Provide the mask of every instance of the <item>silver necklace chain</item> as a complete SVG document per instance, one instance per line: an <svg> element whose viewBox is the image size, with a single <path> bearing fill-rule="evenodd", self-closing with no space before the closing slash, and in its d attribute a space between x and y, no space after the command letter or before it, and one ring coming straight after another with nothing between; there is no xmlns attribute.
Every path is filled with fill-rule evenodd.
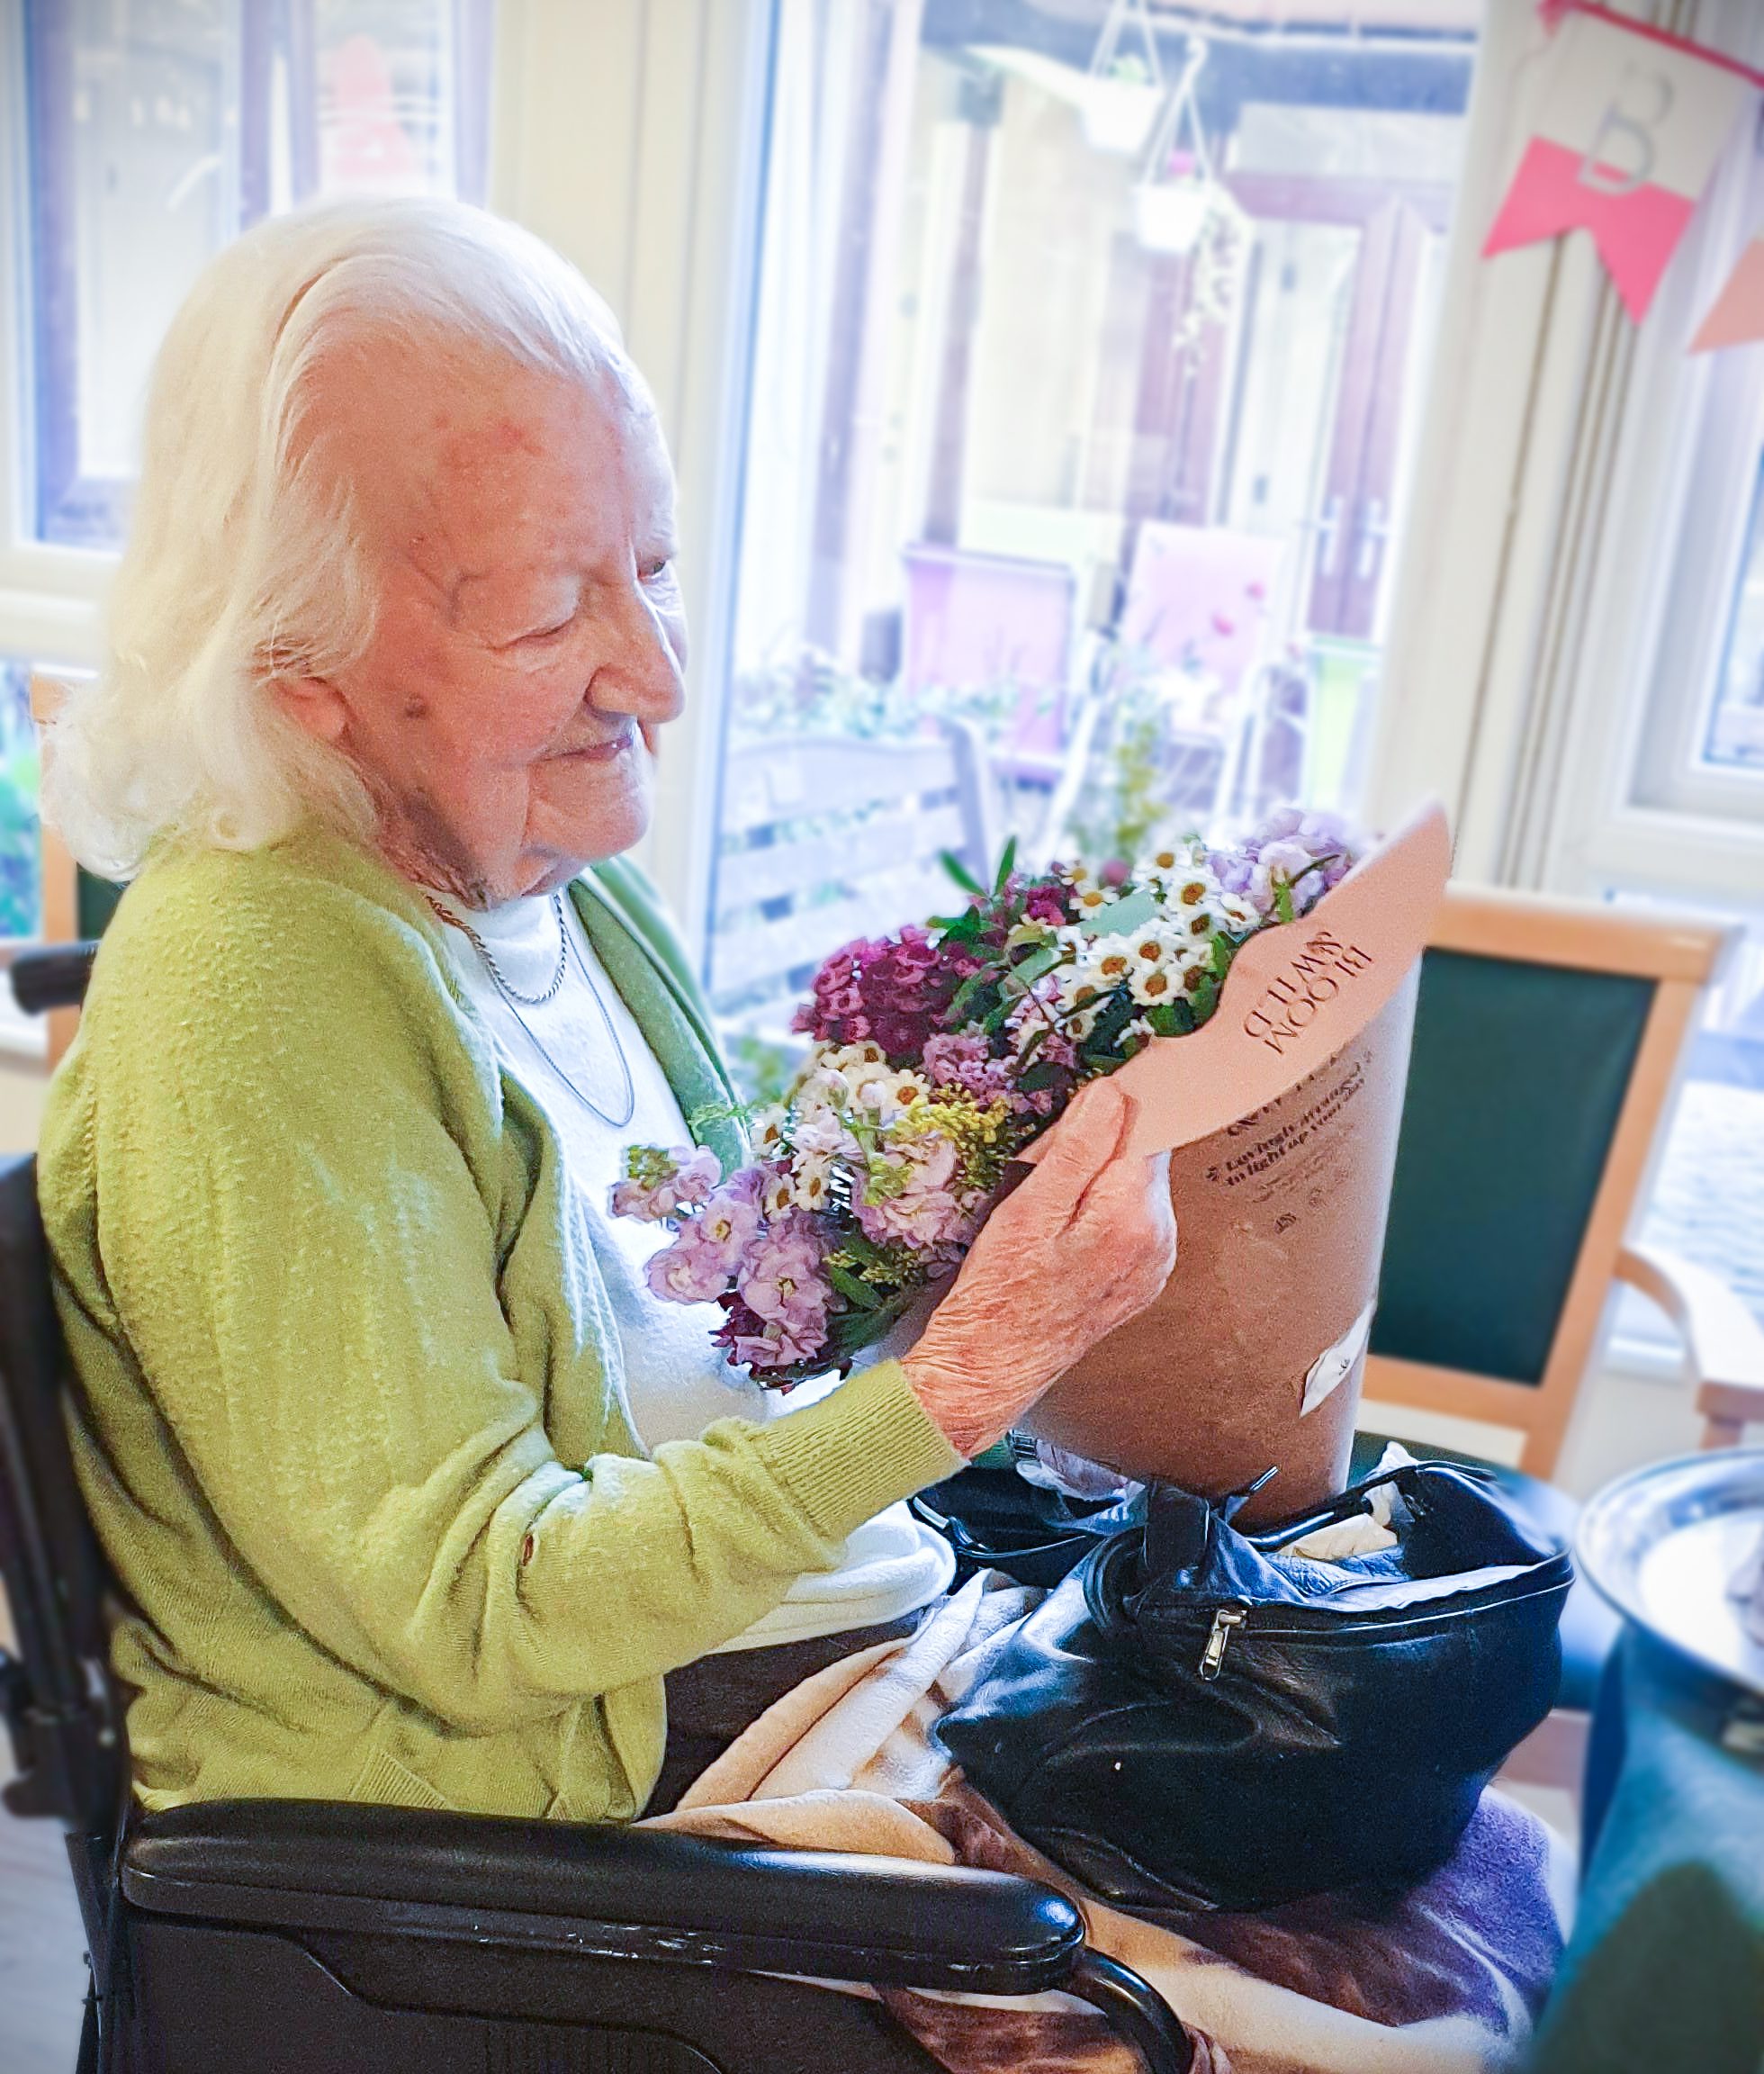
<svg viewBox="0 0 1764 2074"><path fill-rule="evenodd" d="M544 991L532 996L517 990L502 972L486 942L465 919L433 903L438 912L464 933L478 953L500 993L511 1006L538 1007L548 1004L558 994L567 971L569 938L562 905L562 894L553 893L550 903L558 927L559 942L556 969Z"/></svg>
<svg viewBox="0 0 1764 2074"><path fill-rule="evenodd" d="M634 1116L636 1095L630 1066L594 977L577 949L568 927L561 893L554 893L550 904L559 929L560 942L557 969L545 989L538 995L523 995L509 984L482 938L464 918L430 901L439 916L462 931L480 956L492 981L534 1048L576 1099L598 1119L613 1129L625 1129ZM572 956L595 1005L604 1032L619 1066L624 1084L621 1114L613 1114L598 1105L563 1069L520 1011L546 1005L558 995Z"/></svg>

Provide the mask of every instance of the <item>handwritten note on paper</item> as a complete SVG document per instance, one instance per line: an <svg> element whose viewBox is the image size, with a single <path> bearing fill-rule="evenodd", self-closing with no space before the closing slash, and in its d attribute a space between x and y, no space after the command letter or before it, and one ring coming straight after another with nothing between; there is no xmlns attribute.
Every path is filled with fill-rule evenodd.
<svg viewBox="0 0 1764 2074"><path fill-rule="evenodd" d="M1451 843L1444 808L1436 800L1425 805L1302 917L1255 934L1237 955L1212 1019L1190 1036L1156 1040L1111 1079L1135 1097L1140 1111L1130 1150L1148 1154L1194 1143L1278 1098L1350 1043L1396 993L1425 947L1450 873ZM1083 1130L1087 1090L1079 1095L1054 1131ZM1032 1163L1055 1133L1051 1132L1022 1156Z"/></svg>

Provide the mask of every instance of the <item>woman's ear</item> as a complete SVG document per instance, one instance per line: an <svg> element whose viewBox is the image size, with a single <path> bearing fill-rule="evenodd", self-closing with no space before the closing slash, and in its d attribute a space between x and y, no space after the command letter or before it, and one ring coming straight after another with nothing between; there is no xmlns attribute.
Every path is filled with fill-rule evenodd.
<svg viewBox="0 0 1764 2074"><path fill-rule="evenodd" d="M312 736L331 745L339 742L346 731L349 717L346 701L337 687L328 680L312 677L276 679L272 686L273 693L285 713Z"/></svg>

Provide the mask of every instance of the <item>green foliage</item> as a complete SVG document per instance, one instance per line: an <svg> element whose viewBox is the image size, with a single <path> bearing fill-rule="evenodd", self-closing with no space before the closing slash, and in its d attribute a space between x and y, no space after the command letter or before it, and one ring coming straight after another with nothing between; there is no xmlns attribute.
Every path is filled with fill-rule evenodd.
<svg viewBox="0 0 1764 2074"><path fill-rule="evenodd" d="M19 665L0 665L0 937L34 936L40 929L40 842L38 807L40 765L36 733L28 709L28 674Z"/></svg>
<svg viewBox="0 0 1764 2074"><path fill-rule="evenodd" d="M782 1103L806 1046L788 1044L747 1032L739 1032L726 1039L724 1049L733 1081L742 1103L741 1117L744 1123L753 1112Z"/></svg>
<svg viewBox="0 0 1764 2074"><path fill-rule="evenodd" d="M884 682L860 675L817 650L804 646L796 655L737 676L733 687L731 726L738 739L765 741L782 734L832 735L861 739L908 739L922 733L927 717L967 721L996 736L1014 723L1022 708L1023 688L1007 675L977 686L924 686L910 691L899 677Z"/></svg>

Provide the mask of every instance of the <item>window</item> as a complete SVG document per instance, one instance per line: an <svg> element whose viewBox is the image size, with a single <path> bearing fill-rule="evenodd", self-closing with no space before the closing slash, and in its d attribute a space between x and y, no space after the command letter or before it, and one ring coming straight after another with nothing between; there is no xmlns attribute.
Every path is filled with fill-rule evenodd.
<svg viewBox="0 0 1764 2074"><path fill-rule="evenodd" d="M121 538L146 374L166 325L206 259L251 221L317 194L349 192L447 192L483 199L490 0L26 0L23 15L28 238L31 284L30 396L20 400L19 427L33 490L24 528L30 537L68 546L111 547Z"/></svg>
<svg viewBox="0 0 1764 2074"><path fill-rule="evenodd" d="M0 201L20 288L18 333L0 354L13 392L0 405L0 477L13 494L0 504L0 938L35 935L40 925L36 744L27 705L30 668L92 664L91 643L58 635L97 593L124 527L147 374L166 324L205 261L253 221L316 195L350 192L440 192L482 200L486 171L491 0L28 0L10 9L0 0L0 64L23 144L17 163L0 165ZM0 1046L40 1044L40 1031L10 1015L0 989Z"/></svg>
<svg viewBox="0 0 1764 2074"><path fill-rule="evenodd" d="M39 765L37 735L29 710L29 672L16 662L0 660L0 938L29 936L39 928L41 869L37 817Z"/></svg>
<svg viewBox="0 0 1764 2074"><path fill-rule="evenodd" d="M1654 311L1635 338L1635 370L1624 404L1624 489L1609 502L1599 610L1577 692L1584 753L1566 759L1546 872L1560 890L1652 906L1703 911L1734 924L1742 933L1694 1041L1643 1228L1643 1237L1723 1276L1764 1317L1764 357L1754 345L1702 356L1687 354L1687 341L1724 282L1764 198L1764 136L1742 125ZM1649 1305L1626 1299L1619 1330L1631 1346L1665 1337ZM1756 64L1764 55L1764 30L1749 9L1726 45Z"/></svg>
<svg viewBox="0 0 1764 2074"><path fill-rule="evenodd" d="M761 1025L853 927L889 928L934 907L934 852L1018 842L1042 857L1065 845L1112 855L1171 823L1206 829L1245 820L1280 798L1351 807L1365 764L1393 562L1426 383L1481 9L1471 0L1381 6L1376 30L1343 30L1337 8L1300 33L1265 25L1293 10L1160 5L779 0L741 518L724 782L706 971L719 1011ZM752 852L819 837L820 882L781 891ZM850 745L838 781L807 780L803 736ZM951 738L946 763L884 749Z"/></svg>

